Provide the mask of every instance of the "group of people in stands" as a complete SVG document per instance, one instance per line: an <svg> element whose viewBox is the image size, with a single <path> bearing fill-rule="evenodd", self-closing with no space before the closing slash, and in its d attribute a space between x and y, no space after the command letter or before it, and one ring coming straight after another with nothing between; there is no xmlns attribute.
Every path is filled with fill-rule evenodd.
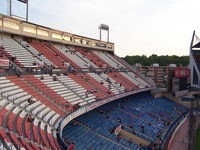
<svg viewBox="0 0 200 150"><path fill-rule="evenodd" d="M73 111L75 111L80 108L80 103L76 103L78 104L73 105Z"/></svg>
<svg viewBox="0 0 200 150"><path fill-rule="evenodd" d="M98 92L97 88L95 86L93 89L89 90L88 89L85 93L85 97L88 98L88 95L91 94Z"/></svg>

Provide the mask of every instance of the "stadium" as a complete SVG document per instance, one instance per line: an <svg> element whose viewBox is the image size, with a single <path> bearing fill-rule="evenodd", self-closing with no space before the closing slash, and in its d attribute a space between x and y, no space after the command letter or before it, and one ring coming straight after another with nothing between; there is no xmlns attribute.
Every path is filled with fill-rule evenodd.
<svg viewBox="0 0 200 150"><path fill-rule="evenodd" d="M185 135L184 139L189 149L194 147L194 132L199 122L198 113L199 104L200 74L200 55L199 51L200 45L200 39L193 33L190 49L190 73L191 83L190 90L187 97L182 98L178 98L169 93L165 93L157 89L154 82L140 73L121 58L116 55L114 51L115 46L112 42L95 39L43 26L13 17L0 14L0 95L0 149L53 150L132 150L168 149L170 150L179 131L184 124L188 122L188 127L183 129L187 132L179 136ZM106 24L101 24L98 29L109 32L109 28ZM20 2L27 3L27 1L23 0ZM180 146L175 142L176 146Z"/></svg>

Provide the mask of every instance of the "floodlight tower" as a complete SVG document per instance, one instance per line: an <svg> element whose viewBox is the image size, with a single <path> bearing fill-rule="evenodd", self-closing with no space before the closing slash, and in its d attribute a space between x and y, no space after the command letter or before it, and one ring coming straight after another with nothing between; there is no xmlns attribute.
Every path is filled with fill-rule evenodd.
<svg viewBox="0 0 200 150"><path fill-rule="evenodd" d="M23 17L18 16L13 14L12 11L12 0L7 0L7 4L9 8L8 12L11 17L14 16L21 19L28 21L28 3L29 5L28 0L16 0L23 3L26 5L26 17L25 18Z"/></svg>
<svg viewBox="0 0 200 150"><path fill-rule="evenodd" d="M107 31L107 42L109 42L109 26L105 24L101 24L99 25L100 33L100 42L101 40L101 32L102 34L101 30L103 30Z"/></svg>

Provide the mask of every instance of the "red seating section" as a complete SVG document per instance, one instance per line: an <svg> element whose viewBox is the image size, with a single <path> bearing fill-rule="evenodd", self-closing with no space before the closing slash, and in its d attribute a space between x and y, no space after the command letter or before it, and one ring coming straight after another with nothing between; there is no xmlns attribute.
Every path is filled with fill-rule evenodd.
<svg viewBox="0 0 200 150"><path fill-rule="evenodd" d="M69 107L65 108L64 105L65 104L69 102L66 100L55 92L55 91L51 89L45 84L38 79L32 75L28 75L30 76L24 76L23 78L29 83L33 86L35 87L44 94L49 97L50 97L50 100L53 101L61 106L68 111L72 110L72 107Z"/></svg>
<svg viewBox="0 0 200 150"><path fill-rule="evenodd" d="M87 81L85 79L89 77L89 76L85 74L84 76L83 74L83 78L81 77L77 74L76 75L74 74L69 74L69 77L75 81L87 90L91 90L95 87L97 86L93 86L92 83L91 85L89 80L93 80L95 79L91 78ZM105 98L106 96L106 94L99 91L95 93L93 93L94 95L99 97L100 98Z"/></svg>
<svg viewBox="0 0 200 150"><path fill-rule="evenodd" d="M137 89L137 86L132 82L128 79L123 76L117 72L112 72L111 74L109 73L107 74L111 77L117 82L120 83L129 91L133 89ZM98 66L100 67L104 67L103 66L105 63L107 66L108 67L113 68L98 56L92 52L86 51L82 50L84 49L78 48L76 50L80 51L81 55L82 54L92 62Z"/></svg>
<svg viewBox="0 0 200 150"><path fill-rule="evenodd" d="M24 81L19 78L18 78L15 76L7 76L7 80L8 79L17 85L28 93L34 97L38 100L42 102L44 104L48 106L48 107L56 112L61 115L65 113L65 112L58 107L51 101L46 98L48 97L46 97L38 91L29 85ZM32 78L28 78L32 76L27 76L23 78L25 78L25 79L29 80ZM33 75L32 77L36 79ZM39 81L39 82L43 83L40 81Z"/></svg>
<svg viewBox="0 0 200 150"><path fill-rule="evenodd" d="M70 60L72 59L70 59L65 55L54 47L55 46L50 45L50 49L56 54L64 60L69 62L71 66L73 66L75 68L80 68L77 64L72 61Z"/></svg>
<svg viewBox="0 0 200 150"><path fill-rule="evenodd" d="M64 68L64 66L63 59L56 54L56 53L51 50L46 46L42 43L36 42L32 42L29 44L37 50L37 51L41 53L52 62L58 67L56 68Z"/></svg>

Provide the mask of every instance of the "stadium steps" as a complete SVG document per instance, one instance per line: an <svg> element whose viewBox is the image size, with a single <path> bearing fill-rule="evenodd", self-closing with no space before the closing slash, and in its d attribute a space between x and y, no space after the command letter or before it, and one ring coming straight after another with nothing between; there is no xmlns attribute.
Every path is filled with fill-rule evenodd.
<svg viewBox="0 0 200 150"><path fill-rule="evenodd" d="M85 78L89 78L88 82L93 86L97 88L97 90L99 90L102 94L106 95L102 98L105 98L105 96L114 96L114 93L109 90L111 89L108 89L99 82L98 81L95 77L94 73L87 73L89 74L84 74L84 75ZM112 92L109 94L108 91Z"/></svg>
<svg viewBox="0 0 200 150"><path fill-rule="evenodd" d="M62 115L65 111L61 108L61 106L56 103L55 102L50 100L47 96L41 93L42 92L37 89L37 88L32 85L27 83L27 81L22 79L23 78L18 78L15 76L11 76L7 77L8 79L17 85L21 88L26 91L31 95L41 102L46 105L53 110L54 110L58 113Z"/></svg>
<svg viewBox="0 0 200 150"><path fill-rule="evenodd" d="M69 74L68 76L76 82L87 90L89 91L95 88L94 87L89 81L88 83L84 77L83 78L81 77L77 74ZM98 96L102 98L106 97L105 96L103 93L99 92L95 92L94 94L93 92L93 95Z"/></svg>
<svg viewBox="0 0 200 150"><path fill-rule="evenodd" d="M65 100L53 90L51 89L46 85L39 79L32 75L28 75L30 76L23 77L27 83L34 87L44 95L47 97L48 97L49 101L50 101L54 104L58 106L59 107L58 111L59 109L63 110L64 109L65 111L69 111L72 110L72 107L67 107L67 108L64 106L62 105L68 101L66 100Z"/></svg>
<svg viewBox="0 0 200 150"><path fill-rule="evenodd" d="M60 104L62 101L65 106L67 102L68 106L69 104L72 105L76 104L80 102L81 103L83 102L82 98L74 92L65 84L59 80L60 78L60 76L57 76L58 81L53 81L53 77L49 76L50 75L45 75L43 80L40 81L42 82L46 85L52 90L54 91L64 99L60 100ZM34 76L37 78L39 78L39 76L37 75Z"/></svg>
<svg viewBox="0 0 200 150"><path fill-rule="evenodd" d="M141 88L145 88L145 86L141 83L140 83L136 80L135 76L131 76L127 73L124 72L120 72L121 75L125 77L136 85L135 86L134 88L137 89Z"/></svg>
<svg viewBox="0 0 200 150"><path fill-rule="evenodd" d="M99 56L103 56L101 58L105 61L109 63L109 65L111 65L113 67L126 72L127 73L121 72L120 73L121 75L125 77L129 80L131 81L137 86L139 85L140 88L144 88L144 87L143 83L137 81L135 77L135 74L133 74L129 75L127 71L130 71L125 69L128 67L125 66L114 57L110 54L103 52L97 52L99 53L95 52L97 53L93 52L98 55L98 54L102 54ZM121 68L122 66L122 70Z"/></svg>
<svg viewBox="0 0 200 150"><path fill-rule="evenodd" d="M97 65L97 66L102 67L105 65L103 64L107 64L108 67L111 68L113 67L111 66L104 61L98 56L92 52L81 50L83 49L76 49L82 53L80 54L82 54L92 62ZM128 90L132 90L133 89L134 86L135 88L135 84L134 84L130 81L118 73L117 72L113 72L112 74L107 74L112 78L117 82L120 83ZM113 78L114 76L118 76L118 78L121 78L119 79ZM114 75L112 76L110 75ZM133 87L131 87L132 85Z"/></svg>
<svg viewBox="0 0 200 150"><path fill-rule="evenodd" d="M43 62L44 62L45 65L49 66L54 63L52 63L52 62L42 55L39 55L39 52L35 49L28 43L25 41L20 41L20 39L15 39L18 43L28 51L31 53L33 54L31 55L35 55L33 56L38 58L36 59L38 59ZM57 67L56 65L55 67Z"/></svg>
<svg viewBox="0 0 200 150"><path fill-rule="evenodd" d="M137 70L133 69L133 67L124 60L120 58L118 58L120 57L114 54L114 56L112 56L124 65L124 66L132 72L133 72L134 75L138 76L138 78L142 79L140 81L147 83L149 86L154 86L155 88L155 84L152 79L148 78L142 74Z"/></svg>
<svg viewBox="0 0 200 150"><path fill-rule="evenodd" d="M79 68L81 67L77 65L74 61L67 57L68 56L64 54L52 45L50 45L49 49L51 50L65 61L69 62L71 66L73 66L75 68Z"/></svg>
<svg viewBox="0 0 200 150"><path fill-rule="evenodd" d="M111 83L110 85L110 89L109 87L109 83L105 80L107 79L102 78L100 75L93 73L86 73L91 76L97 81L100 83L102 80L103 82L103 84L102 85L107 88L107 92L109 89L112 93L117 94L119 93L118 89L116 89L114 85L110 79L109 77L109 79Z"/></svg>
<svg viewBox="0 0 200 150"><path fill-rule="evenodd" d="M125 89L122 85L120 87L120 84L110 77L106 74L104 73L102 73L98 76L101 76L105 81L107 77L108 78L109 77L111 82L112 82L112 86L116 88L118 91L118 93L124 92L124 88Z"/></svg>
<svg viewBox="0 0 200 150"><path fill-rule="evenodd" d="M104 64L91 54L88 50L84 50L83 48L76 48L76 50L86 58L88 59L91 64L95 64L97 67L102 68Z"/></svg>
<svg viewBox="0 0 200 150"><path fill-rule="evenodd" d="M4 50L10 55L8 55L10 58L15 55L16 57L15 61L14 62L19 65L19 66L23 68L24 67L36 67L34 66L33 66L33 62L36 61L38 61L38 59L36 58L28 51L23 47L16 41L13 39L4 38L4 47L5 49Z"/></svg>
<svg viewBox="0 0 200 150"><path fill-rule="evenodd" d="M118 82L119 83L120 83L128 90L132 90L135 86L136 85L129 80L120 74L121 73L115 72L111 72L113 73L107 73L107 75L108 75ZM104 63L102 64L107 64L108 67L113 68L109 63L108 65L108 62L102 59L98 54L100 54L100 52L96 53L95 52L91 52L91 53L93 56L94 57L98 59L96 60L100 60L100 61Z"/></svg>
<svg viewBox="0 0 200 150"><path fill-rule="evenodd" d="M64 68L63 63L63 59L61 58L52 51L47 47L43 44L45 43L33 42L28 43L35 49L39 52L43 54L41 55L45 55L43 56L45 57L49 60L56 66L60 69L63 69Z"/></svg>

